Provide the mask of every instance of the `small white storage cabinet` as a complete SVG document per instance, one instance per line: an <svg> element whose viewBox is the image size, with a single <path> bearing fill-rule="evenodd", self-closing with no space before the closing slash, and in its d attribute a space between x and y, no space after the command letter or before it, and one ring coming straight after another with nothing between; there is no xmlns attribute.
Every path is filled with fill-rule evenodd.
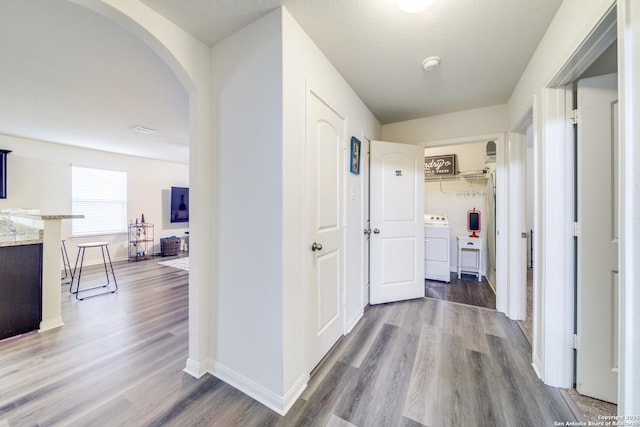
<svg viewBox="0 0 640 427"><path fill-rule="evenodd" d="M481 271L482 263L482 254L484 246L484 239L479 237L457 236L457 273L458 279L461 279L461 274L468 273L477 275L478 281L481 281L482 277ZM476 263L469 263L468 261L471 257L466 255L471 252Z"/></svg>

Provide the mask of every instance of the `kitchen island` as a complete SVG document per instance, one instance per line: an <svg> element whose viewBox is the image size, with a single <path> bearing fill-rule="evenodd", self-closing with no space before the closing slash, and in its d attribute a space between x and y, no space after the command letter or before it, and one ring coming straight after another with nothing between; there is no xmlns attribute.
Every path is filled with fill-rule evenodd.
<svg viewBox="0 0 640 427"><path fill-rule="evenodd" d="M4 284L16 282L15 277L18 271L39 276L40 280L40 318L37 330L43 331L55 328L63 325L61 314L60 250L61 238L61 221L66 219L83 218L83 215L48 215L18 209L2 212L2 220L10 227L5 227L0 234L0 249L7 251L17 251L10 254L6 252L7 265L0 268L0 281ZM23 266L11 261L21 251L20 261L34 263ZM6 299L10 305L12 300ZM31 307L23 309L30 311ZM40 261L36 265L35 260Z"/></svg>
<svg viewBox="0 0 640 427"><path fill-rule="evenodd" d="M39 328L42 317L42 243L31 243L27 244L0 245L0 340L40 329Z"/></svg>

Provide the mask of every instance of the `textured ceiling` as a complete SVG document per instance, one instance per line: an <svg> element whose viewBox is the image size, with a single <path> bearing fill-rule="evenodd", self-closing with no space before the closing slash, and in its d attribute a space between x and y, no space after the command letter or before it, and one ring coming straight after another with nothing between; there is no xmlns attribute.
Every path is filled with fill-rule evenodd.
<svg viewBox="0 0 640 427"><path fill-rule="evenodd" d="M208 44L212 45L280 5L284 5L383 124L450 112L505 103L562 0L437 0L426 12L408 15L395 7L394 0L140 0ZM123 29L104 18L67 0L0 0L0 90L0 133L34 138L138 155L187 161L188 127L188 95L165 64L143 44ZM427 74L421 67L422 59L433 54L442 57L441 67ZM142 135L131 130L136 124L158 129L153 135Z"/></svg>
<svg viewBox="0 0 640 427"><path fill-rule="evenodd" d="M506 103L559 5L561 0L438 0L424 12L410 15L399 10L392 0L292 0L286 3L289 10L383 124L456 111ZM442 60L440 67L428 73L421 66L423 59L433 55L441 56Z"/></svg>
<svg viewBox="0 0 640 427"><path fill-rule="evenodd" d="M211 45L281 4L287 8L383 124L450 112L506 103L541 38L562 0L436 0L431 7L422 13L408 14L398 9L392 0L141 0L148 5ZM443 59L438 70L427 73L421 67L422 59L435 54Z"/></svg>

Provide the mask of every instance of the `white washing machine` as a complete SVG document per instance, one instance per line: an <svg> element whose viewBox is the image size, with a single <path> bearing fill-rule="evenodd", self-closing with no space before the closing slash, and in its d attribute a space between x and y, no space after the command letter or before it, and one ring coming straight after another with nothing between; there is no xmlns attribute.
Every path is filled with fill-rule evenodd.
<svg viewBox="0 0 640 427"><path fill-rule="evenodd" d="M425 278L431 280L443 281L449 283L450 279L450 231L448 217L444 215L424 214L424 230L425 240L424 244L425 262Z"/></svg>

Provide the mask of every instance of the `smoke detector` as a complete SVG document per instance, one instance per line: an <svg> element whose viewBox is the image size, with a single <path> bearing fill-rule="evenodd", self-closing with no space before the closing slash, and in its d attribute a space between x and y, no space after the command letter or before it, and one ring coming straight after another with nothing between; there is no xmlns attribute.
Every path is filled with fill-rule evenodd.
<svg viewBox="0 0 640 427"><path fill-rule="evenodd" d="M422 66L426 72L431 71L437 68L441 62L441 58L438 56L430 56L422 61Z"/></svg>

